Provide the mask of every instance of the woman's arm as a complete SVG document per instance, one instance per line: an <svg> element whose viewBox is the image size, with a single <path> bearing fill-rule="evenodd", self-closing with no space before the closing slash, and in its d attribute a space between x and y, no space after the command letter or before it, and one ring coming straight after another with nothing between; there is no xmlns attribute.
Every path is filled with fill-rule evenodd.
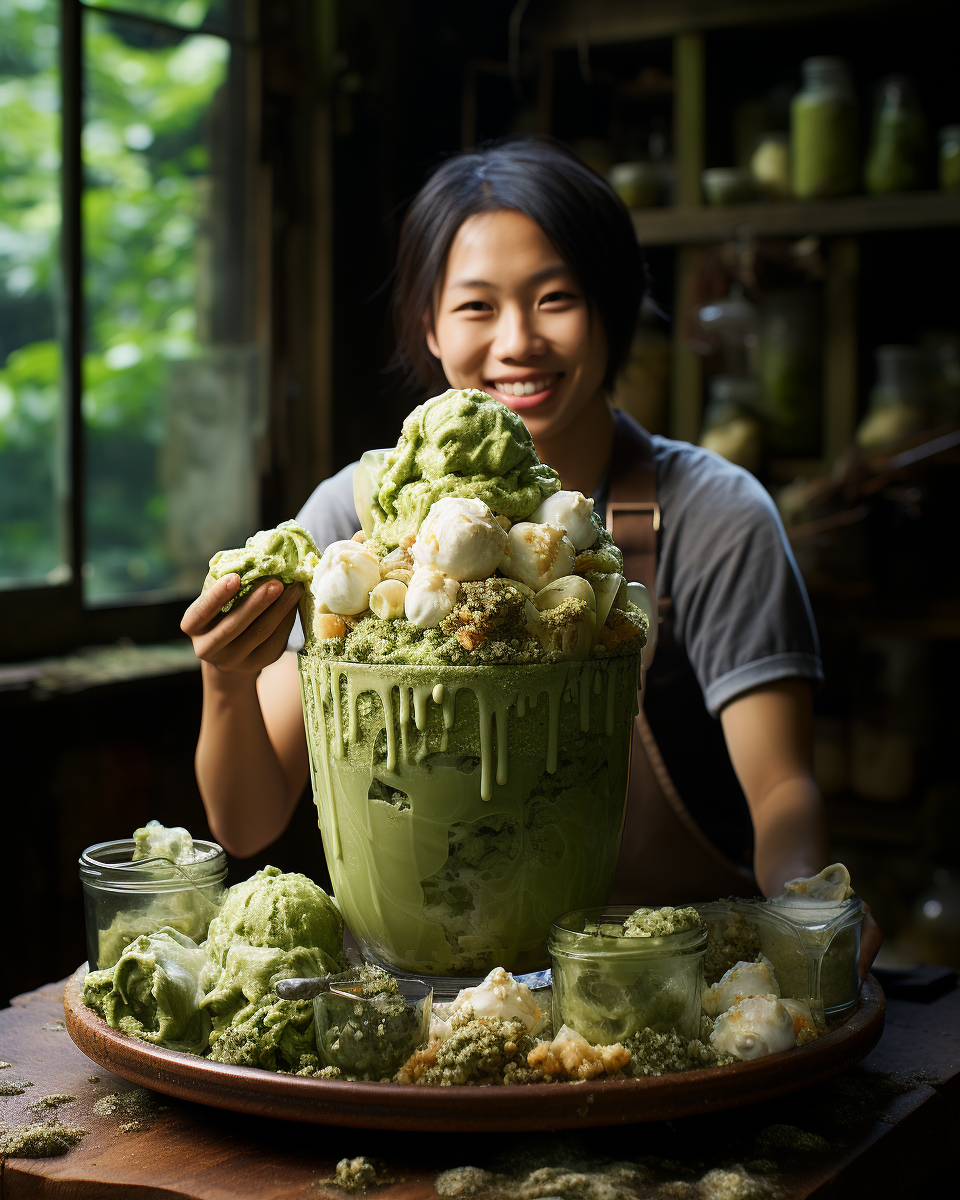
<svg viewBox="0 0 960 1200"><path fill-rule="evenodd" d="M220 608L239 586L238 575L225 577L195 601L186 612L181 627L190 637L202 663L203 713L195 762L198 783L211 829L219 842L233 855L247 858L275 840L287 825L307 779L307 761L295 657L283 652L292 626L301 589L271 581L256 589L228 614L221 615Z"/></svg>
<svg viewBox="0 0 960 1200"><path fill-rule="evenodd" d="M813 720L812 687L805 680L787 679L764 685L733 699L721 710L720 719L730 757L751 811L755 838L754 870L764 896L779 895L788 879L815 875L828 863L828 847L822 798L812 773ZM881 932L867 909L862 932L860 973L865 975L882 942Z"/></svg>

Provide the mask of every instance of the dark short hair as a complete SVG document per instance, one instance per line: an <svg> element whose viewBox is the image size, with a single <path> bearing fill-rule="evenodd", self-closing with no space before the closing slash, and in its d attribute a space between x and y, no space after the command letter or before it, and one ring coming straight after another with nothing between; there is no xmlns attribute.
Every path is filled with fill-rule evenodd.
<svg viewBox="0 0 960 1200"><path fill-rule="evenodd" d="M429 352L424 339L423 316L431 306L435 284L441 275L452 241L463 222L475 214L506 210L520 211L538 224L568 264L605 331L609 355L603 385L609 390L627 357L646 288L646 266L628 211L608 183L562 143L542 135L508 138L448 159L435 172L413 200L401 227L394 298L397 366L423 388L447 387L440 362Z"/></svg>

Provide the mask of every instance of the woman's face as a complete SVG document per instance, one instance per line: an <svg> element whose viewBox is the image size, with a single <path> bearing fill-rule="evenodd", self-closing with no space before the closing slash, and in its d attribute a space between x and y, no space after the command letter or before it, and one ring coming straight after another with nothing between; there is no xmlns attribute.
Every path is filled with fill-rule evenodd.
<svg viewBox="0 0 960 1200"><path fill-rule="evenodd" d="M535 441L548 440L561 434L584 407L599 396L607 362L606 335L563 259L536 222L513 209L473 215L461 225L450 247L443 276L436 293L433 313L425 316L428 349L440 360L451 387L481 389L521 415Z"/></svg>

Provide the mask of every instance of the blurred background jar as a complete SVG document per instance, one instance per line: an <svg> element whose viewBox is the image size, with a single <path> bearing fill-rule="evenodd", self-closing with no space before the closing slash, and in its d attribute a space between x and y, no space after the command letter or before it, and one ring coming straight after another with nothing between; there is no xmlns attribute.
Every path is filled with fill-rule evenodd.
<svg viewBox="0 0 960 1200"><path fill-rule="evenodd" d="M817 294L808 288L766 292L760 300L759 372L762 389L761 415L764 421L767 445L774 453L791 456L813 455L819 452L821 425L822 381L822 344Z"/></svg>
<svg viewBox="0 0 960 1200"><path fill-rule="evenodd" d="M864 173L865 190L871 194L883 194L915 190L925 185L927 172L928 138L926 122L917 100L911 80L901 75L892 75L880 83Z"/></svg>
<svg viewBox="0 0 960 1200"><path fill-rule="evenodd" d="M750 171L757 189L761 195L769 199L780 200L789 198L790 192L789 136L782 132L768 132L762 134L750 159Z"/></svg>
<svg viewBox="0 0 960 1200"><path fill-rule="evenodd" d="M855 434L855 441L860 448L866 450L882 449L923 430L927 425L927 381L930 357L919 347L904 345L885 345L876 348L877 380L870 394L868 409Z"/></svg>
<svg viewBox="0 0 960 1200"><path fill-rule="evenodd" d="M939 150L938 163L938 180L940 189L947 191L960 191L960 125L948 125L938 131Z"/></svg>
<svg viewBox="0 0 960 1200"><path fill-rule="evenodd" d="M762 427L757 411L761 396L759 380L751 377L720 375L710 381L709 397L699 441L700 446L711 450L731 462L756 474L760 467L762 451Z"/></svg>
<svg viewBox="0 0 960 1200"><path fill-rule="evenodd" d="M751 202L757 198L757 185L750 170L733 167L708 168L701 173L701 183L707 203L711 205L727 205Z"/></svg>
<svg viewBox="0 0 960 1200"><path fill-rule="evenodd" d="M657 206L660 202L662 180L660 167L655 163L639 161L617 163L612 166L607 175L608 182L628 208L645 208Z"/></svg>
<svg viewBox="0 0 960 1200"><path fill-rule="evenodd" d="M791 179L793 195L801 200L849 194L856 190L858 182L857 123L856 102L847 65L841 58L815 57L804 60L801 66L803 82L791 103Z"/></svg>
<svg viewBox="0 0 960 1200"><path fill-rule="evenodd" d="M666 433L670 375L671 351L670 339L660 326L658 310L650 299L646 298L643 303L640 317L631 346L627 361L617 377L612 398L614 405L630 415L651 433Z"/></svg>

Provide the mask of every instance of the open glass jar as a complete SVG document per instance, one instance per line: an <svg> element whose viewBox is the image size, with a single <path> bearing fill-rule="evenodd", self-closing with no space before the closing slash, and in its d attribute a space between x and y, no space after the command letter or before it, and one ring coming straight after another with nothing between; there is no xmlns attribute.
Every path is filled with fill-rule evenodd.
<svg viewBox="0 0 960 1200"><path fill-rule="evenodd" d="M378 1080L391 1077L419 1046L428 1041L434 988L427 981L409 977L396 980L396 989L364 994L362 973L354 969L331 978L329 989L313 999L318 1054L324 1066L337 1068L348 1076Z"/></svg>
<svg viewBox="0 0 960 1200"><path fill-rule="evenodd" d="M198 943L206 937L208 926L219 910L227 871L226 855L220 846L208 841L194 841L195 861L179 864L163 858L132 860L136 845L132 837L93 845L84 851L79 861L81 882L83 887L88 961L91 970L113 967L128 944L140 936L169 926Z"/></svg>
<svg viewBox="0 0 960 1200"><path fill-rule="evenodd" d="M554 922L548 944L553 968L553 1021L555 1031L564 1023L595 1045L610 1045L647 1028L660 1033L675 1031L688 1040L699 1036L701 990L707 931L706 925L659 937L623 935L623 924L635 909L625 906L609 906L567 913Z"/></svg>
<svg viewBox="0 0 960 1200"><path fill-rule="evenodd" d="M822 901L809 896L789 895L766 901L730 900L696 906L707 926L712 945L735 936L735 925L742 924L758 938L760 951L771 961L783 997L823 1001L826 1018L835 1020L844 1017L856 1004L861 989L858 968L863 902L857 895L842 901Z"/></svg>

